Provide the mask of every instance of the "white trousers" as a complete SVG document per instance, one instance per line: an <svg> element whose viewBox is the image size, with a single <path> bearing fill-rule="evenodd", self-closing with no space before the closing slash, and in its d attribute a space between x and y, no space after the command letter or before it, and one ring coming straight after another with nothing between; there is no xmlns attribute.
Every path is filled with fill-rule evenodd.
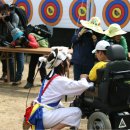
<svg viewBox="0 0 130 130"><path fill-rule="evenodd" d="M50 128L60 123L65 124L71 126L75 126L73 127L79 128L81 117L82 114L80 109L76 107L69 107L67 108L60 108L52 110L48 110L44 108L43 109L43 120L44 128Z"/></svg>

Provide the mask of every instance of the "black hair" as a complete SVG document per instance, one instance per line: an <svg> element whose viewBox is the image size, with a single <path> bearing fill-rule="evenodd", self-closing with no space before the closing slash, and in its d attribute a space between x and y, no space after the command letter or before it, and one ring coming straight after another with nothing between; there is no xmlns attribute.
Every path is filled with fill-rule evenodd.
<svg viewBox="0 0 130 130"><path fill-rule="evenodd" d="M99 51L103 52L104 55L106 55L106 50L96 50L96 52L100 52Z"/></svg>
<svg viewBox="0 0 130 130"><path fill-rule="evenodd" d="M47 61L49 61L49 62L54 59L55 59L58 53L58 49L56 49L55 48L54 53L52 53L48 56ZM54 54L55 52L56 56Z"/></svg>
<svg viewBox="0 0 130 130"><path fill-rule="evenodd" d="M7 4L3 4L3 9L6 10L10 11L10 6Z"/></svg>
<svg viewBox="0 0 130 130"><path fill-rule="evenodd" d="M62 62L63 63L54 68L54 72L60 75L64 75L66 70L67 64L67 59L66 59Z"/></svg>

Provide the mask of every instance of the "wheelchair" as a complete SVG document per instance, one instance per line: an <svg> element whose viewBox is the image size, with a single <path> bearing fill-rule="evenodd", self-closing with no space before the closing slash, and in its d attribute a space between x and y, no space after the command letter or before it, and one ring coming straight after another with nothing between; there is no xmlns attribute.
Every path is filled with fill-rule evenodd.
<svg viewBox="0 0 130 130"><path fill-rule="evenodd" d="M98 78L93 88L90 88L90 90L87 90L81 95L74 100L74 106L76 106L80 108L83 114L83 117L86 117L88 120L87 125L87 129L90 130L102 130L123 129L130 129L130 62L126 60L126 58L124 50L122 46L118 45L111 45L107 50L107 54L109 61L104 69L101 69L97 70L97 74Z"/></svg>

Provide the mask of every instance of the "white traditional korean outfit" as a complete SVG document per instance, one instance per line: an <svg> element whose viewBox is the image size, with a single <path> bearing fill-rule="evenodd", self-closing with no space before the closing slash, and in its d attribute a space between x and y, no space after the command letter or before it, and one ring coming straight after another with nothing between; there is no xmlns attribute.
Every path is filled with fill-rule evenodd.
<svg viewBox="0 0 130 130"><path fill-rule="evenodd" d="M41 97L41 104L46 105L48 104L57 102L61 100L64 94L65 95L78 95L82 94L85 90L94 85L92 84L94 83L90 83L84 78L80 79L82 80L76 81L72 80L67 78L68 77L61 76L59 76L52 80L52 81L49 85L45 92L44 93ZM70 125L68 126L73 126L78 128L80 124L81 114L82 114L79 108L75 107L70 107L66 108L64 107L60 107L60 105L54 106L51 110L46 108L45 106L43 109L43 120L44 128L50 128L60 123ZM46 85L48 81L46 79L45 84Z"/></svg>

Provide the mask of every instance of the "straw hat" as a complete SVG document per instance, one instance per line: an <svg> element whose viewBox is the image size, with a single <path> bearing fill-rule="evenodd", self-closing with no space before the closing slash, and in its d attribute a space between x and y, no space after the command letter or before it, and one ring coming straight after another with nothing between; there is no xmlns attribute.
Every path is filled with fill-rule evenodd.
<svg viewBox="0 0 130 130"><path fill-rule="evenodd" d="M84 20L80 20L80 24L81 23L83 27L90 29L98 33L104 34L102 27L101 29L100 23L101 23L99 18L97 17L93 17L88 21Z"/></svg>
<svg viewBox="0 0 130 130"><path fill-rule="evenodd" d="M110 37L114 37L114 36L126 34L128 32L123 31L120 26L119 24L113 23L113 25L112 23L104 33L106 35Z"/></svg>

